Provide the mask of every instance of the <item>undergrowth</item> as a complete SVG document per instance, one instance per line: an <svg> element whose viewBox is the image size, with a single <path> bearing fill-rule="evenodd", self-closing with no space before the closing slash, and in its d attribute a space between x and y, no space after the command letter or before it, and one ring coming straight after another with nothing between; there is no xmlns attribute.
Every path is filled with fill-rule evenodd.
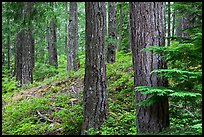
<svg viewBox="0 0 204 137"><path fill-rule="evenodd" d="M17 89L14 84L13 89L5 91L3 92L2 99L2 134L7 135L80 135L83 117L82 104L83 81L84 71L84 60L82 57L80 60L82 66L79 71L66 73L65 68L60 65L57 74L45 79L38 78L43 81L37 82L37 81L32 84ZM132 58L130 53L126 53L118 52L116 55L116 62L112 63L106 64L106 68L108 99L108 115L101 128L96 131L92 129L88 131L90 135L136 135L136 121L134 81L134 77L132 65ZM174 107L170 107L170 119L171 123L170 128L158 134L171 135L169 134L186 135L195 135L200 134L201 128L200 121L195 119L187 112L181 109L176 113ZM29 95L25 96L24 89L42 85L47 85L48 87L40 91L36 91ZM55 86L51 85L55 81L61 81L66 78L70 79ZM39 111L44 116L45 116L49 119L42 118L38 113ZM22 96L21 99L14 99L15 95ZM72 87L74 87L78 94L77 94L72 91ZM34 96L38 94L43 96L38 97ZM12 92L14 88L17 91ZM7 78L8 83L10 82Z"/></svg>

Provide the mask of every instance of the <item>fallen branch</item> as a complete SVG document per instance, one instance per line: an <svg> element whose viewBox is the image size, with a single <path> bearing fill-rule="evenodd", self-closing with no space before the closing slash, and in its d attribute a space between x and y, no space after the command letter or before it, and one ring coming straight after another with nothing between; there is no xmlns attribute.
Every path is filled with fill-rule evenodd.
<svg viewBox="0 0 204 137"><path fill-rule="evenodd" d="M48 121L53 122L55 121L53 120L52 120L47 117L43 115L37 110L36 109L37 114L42 118Z"/></svg>

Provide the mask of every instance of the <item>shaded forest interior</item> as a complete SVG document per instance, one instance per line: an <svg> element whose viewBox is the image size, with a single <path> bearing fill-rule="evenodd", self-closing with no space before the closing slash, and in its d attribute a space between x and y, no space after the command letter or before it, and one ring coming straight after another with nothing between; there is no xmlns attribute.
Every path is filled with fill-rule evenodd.
<svg viewBox="0 0 204 137"><path fill-rule="evenodd" d="M202 135L202 2L2 2L2 135Z"/></svg>

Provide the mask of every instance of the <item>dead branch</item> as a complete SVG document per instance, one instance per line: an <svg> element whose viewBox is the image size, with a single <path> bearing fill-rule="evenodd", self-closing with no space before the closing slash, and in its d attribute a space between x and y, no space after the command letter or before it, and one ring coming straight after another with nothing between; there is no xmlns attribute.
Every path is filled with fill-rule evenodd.
<svg viewBox="0 0 204 137"><path fill-rule="evenodd" d="M52 120L47 117L43 115L37 110L36 109L37 114L42 118L48 121L53 122L55 121L53 120Z"/></svg>

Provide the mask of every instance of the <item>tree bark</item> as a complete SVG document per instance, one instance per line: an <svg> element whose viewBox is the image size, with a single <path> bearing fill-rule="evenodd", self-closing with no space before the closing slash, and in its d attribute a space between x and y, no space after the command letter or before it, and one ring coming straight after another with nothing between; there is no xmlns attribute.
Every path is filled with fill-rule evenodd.
<svg viewBox="0 0 204 137"><path fill-rule="evenodd" d="M32 36L32 20L31 16L32 10L32 4L34 3L28 2L24 2L23 5L23 10L22 14L23 20L25 27L25 29L19 30L21 31L17 33L16 41L15 60L15 66L16 80L20 82L20 84L26 84L31 82L31 84L33 80L32 77L32 71L34 67L34 39ZM29 18L30 20L27 19Z"/></svg>
<svg viewBox="0 0 204 137"><path fill-rule="evenodd" d="M151 75L151 71L155 69L160 69L165 67L165 61L159 56L150 52L140 52L140 50L146 47L154 45L163 46L165 45L165 2L130 2L130 15L131 37L132 55L133 59L134 73L134 83L135 87L140 86L164 86L168 83L164 78L159 78L155 75ZM138 134L143 133L150 132L148 133L154 132L158 132L165 128L169 126L169 112L168 97L161 97L158 102L150 106L141 106L137 108L136 113L136 129ZM136 92L136 104L150 97L150 95L144 95L139 92Z"/></svg>
<svg viewBox="0 0 204 137"><path fill-rule="evenodd" d="M120 51L122 39L122 3L121 1L119 5L120 9L120 13L118 14L120 14L119 19L119 37L118 44L117 51Z"/></svg>
<svg viewBox="0 0 204 137"><path fill-rule="evenodd" d="M48 52L49 60L49 64L56 67L56 69L58 65L57 60L57 48L56 41L57 43L56 35L56 31L54 18L53 16L50 22L50 25L47 36L48 38Z"/></svg>
<svg viewBox="0 0 204 137"><path fill-rule="evenodd" d="M67 57L67 71L74 70L76 70L78 65L77 66L78 60L77 54L78 46L78 24L77 7L77 2L70 2L70 14L69 18L68 33L68 45L67 50L68 48Z"/></svg>
<svg viewBox="0 0 204 137"><path fill-rule="evenodd" d="M87 134L86 130L93 128L96 130L99 128L105 119L107 114L107 102L106 79L106 71L104 50L105 44L105 20L106 15L105 10L105 2L86 2L85 5L85 10L86 16L85 14L86 22L86 27L85 36L86 34L85 54L86 58L85 59L85 74L84 81L83 104L83 121L81 134Z"/></svg>
<svg viewBox="0 0 204 137"><path fill-rule="evenodd" d="M8 16L7 20L8 26L8 30L7 43L7 55L8 59L7 57L8 65L7 69L10 70L10 32L11 34L10 29L10 19Z"/></svg>
<svg viewBox="0 0 204 137"><path fill-rule="evenodd" d="M65 2L65 13L67 13L66 16L65 31L65 49L67 49L68 45L68 2ZM67 54L67 51L65 51L65 54Z"/></svg>
<svg viewBox="0 0 204 137"><path fill-rule="evenodd" d="M32 38L32 34L31 30L27 29L29 30L22 30L23 35L22 46L23 46L22 51L22 69L23 67L22 72L22 84L26 84L30 82L32 82L32 70L34 66L34 39Z"/></svg>
<svg viewBox="0 0 204 137"><path fill-rule="evenodd" d="M171 21L171 16L169 15L171 15L170 2L168 2L168 33L167 46L170 46L170 35L171 37L170 32L171 32L170 29L171 25L170 27Z"/></svg>
<svg viewBox="0 0 204 137"><path fill-rule="evenodd" d="M14 70L15 68L16 81L19 81L20 84L22 84L22 50L23 46L22 45L23 35L23 31L19 31L21 32L17 33L16 38L16 42L15 57L15 66Z"/></svg>
<svg viewBox="0 0 204 137"><path fill-rule="evenodd" d="M176 12L174 8L173 7L173 12L172 16L173 20L172 27L172 36L176 35L175 34L175 18Z"/></svg>
<svg viewBox="0 0 204 137"><path fill-rule="evenodd" d="M108 34L109 38L108 45L107 57L107 61L108 63L115 62L115 58L116 46L116 11L115 2L108 2L108 7L109 5L108 12Z"/></svg>

